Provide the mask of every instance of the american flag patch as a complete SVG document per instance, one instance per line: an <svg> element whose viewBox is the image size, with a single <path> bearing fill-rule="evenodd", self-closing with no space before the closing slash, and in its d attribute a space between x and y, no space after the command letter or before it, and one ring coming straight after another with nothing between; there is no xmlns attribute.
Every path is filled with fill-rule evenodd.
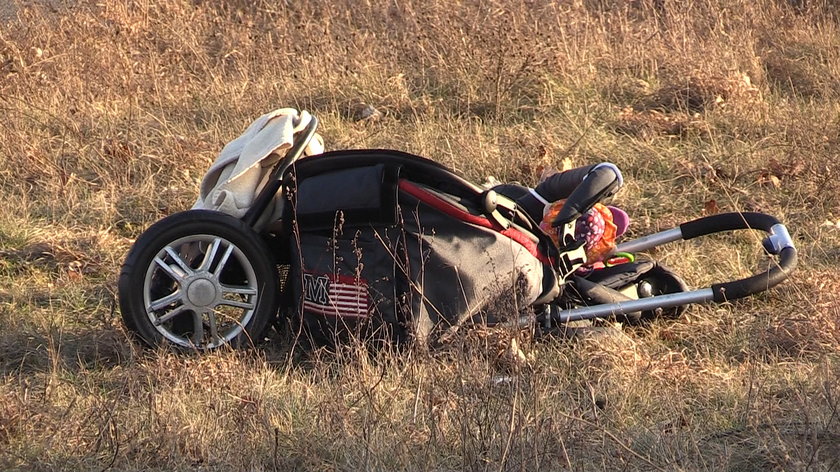
<svg viewBox="0 0 840 472"><path fill-rule="evenodd" d="M307 311L328 316L366 318L369 314L369 299L366 281L358 278L347 276L327 274L304 273L304 297L303 308Z"/></svg>

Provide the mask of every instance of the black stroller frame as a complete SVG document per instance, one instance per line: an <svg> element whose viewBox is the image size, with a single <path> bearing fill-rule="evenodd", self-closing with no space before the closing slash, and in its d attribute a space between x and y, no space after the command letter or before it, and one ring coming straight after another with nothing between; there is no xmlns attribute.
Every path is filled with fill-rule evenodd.
<svg viewBox="0 0 840 472"><path fill-rule="evenodd" d="M266 281L241 287L227 284L220 275L229 254L241 255L251 243L234 244L236 229L222 231L205 251L204 260L192 264L187 256L175 254L172 241L189 236L189 229L167 229L166 219L146 231L159 236L141 235L129 254L120 277L120 304L126 326L146 343L153 345L168 341L181 348L211 349L225 344L240 345L254 343L252 337L261 333L276 315L278 296L271 287L280 287L280 280L272 276ZM552 257L560 295L552 300L539 300L533 317L520 318L520 322L546 331L573 321L616 317L620 318L643 312L654 313L691 304L721 303L745 297L770 289L785 280L795 267L797 260L796 249L787 228L774 217L759 213L726 213L699 218L670 229L619 244L615 251L625 253L639 253L672 242L688 240L716 233L747 229L763 231L767 234L762 243L764 251L779 258L768 270L744 279L714 284L709 287L690 291L678 290L637 299L577 275L575 271L586 262L581 241L574 241L574 223L579 211L563 222L565 246ZM319 121L314 116L305 128L297 133L290 149L275 163L268 180L247 212L238 223L224 223L262 235L267 223L261 219L279 192L283 191L284 180L315 134ZM509 199L469 184L481 200L486 218L506 228L522 217ZM231 334L217 333L215 310L223 305L243 310L244 315L232 322ZM195 309L187 329L191 334L182 338L173 333L175 328L162 328L177 315ZM602 189L593 189L573 203L585 211L597 202L603 194ZM168 288L155 291L155 285L161 283L151 275L157 270L165 271L164 284ZM191 221L207 218L209 211L191 210L183 213L197 214ZM210 341L204 342L206 323L202 313L209 314ZM225 244L229 245L224 258L216 254ZM237 294L237 301L224 298L231 293ZM267 247L256 244L256 252ZM253 267L245 272L255 273Z"/></svg>
<svg viewBox="0 0 840 472"><path fill-rule="evenodd" d="M779 255L779 261L763 273L739 280L714 284L708 288L678 293L659 295L647 298L560 311L555 317L558 321L563 322L604 317L634 312L709 302L720 303L750 296L769 289L781 283L795 267L797 259L795 247L786 227L774 217L759 213L725 213L701 218L682 224L678 227L628 241L618 245L616 251L632 253L645 251L675 241L688 240L698 237L723 232L745 229L753 229L765 231L768 235L763 241L764 248L770 255Z"/></svg>

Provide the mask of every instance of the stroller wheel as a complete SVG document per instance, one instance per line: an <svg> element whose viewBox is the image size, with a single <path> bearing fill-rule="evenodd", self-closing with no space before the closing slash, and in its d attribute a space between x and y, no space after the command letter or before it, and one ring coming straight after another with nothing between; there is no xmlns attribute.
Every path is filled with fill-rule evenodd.
<svg viewBox="0 0 840 472"><path fill-rule="evenodd" d="M660 264L656 264L653 268L643 274L635 281L635 288L639 298L646 298L666 294L677 293L687 291L687 286L683 280L671 270L665 267ZM685 310L686 306L676 306L678 307L662 308L642 312L638 320L627 318L632 324L636 324L654 320L658 318L675 319L682 315Z"/></svg>
<svg viewBox="0 0 840 472"><path fill-rule="evenodd" d="M119 295L122 317L127 328L149 346L167 344L182 349L210 350L225 345L240 347L256 342L277 313L279 283L271 252L258 234L240 220L218 212L199 210L192 210L172 215L154 224L138 238L127 257L119 277Z"/></svg>

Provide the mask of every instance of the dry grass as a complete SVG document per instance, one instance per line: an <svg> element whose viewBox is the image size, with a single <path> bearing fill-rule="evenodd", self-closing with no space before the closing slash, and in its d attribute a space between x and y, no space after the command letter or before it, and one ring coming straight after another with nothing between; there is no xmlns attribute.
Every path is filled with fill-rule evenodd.
<svg viewBox="0 0 840 472"><path fill-rule="evenodd" d="M835 470L839 467L840 271L840 28L836 1L550 1L249 2L15 0L0 7L0 324L0 470L614 470ZM329 148L391 147L433 157L472 178L534 181L542 167L609 159L624 169L628 184L616 200L634 217L634 235L663 229L710 211L764 210L787 222L801 250L800 269L792 280L770 293L733 305L693 308L678 322L572 341L520 341L528 357L513 364L488 337L475 336L433 355L347 352L300 355L279 335L261 350L190 356L140 350L128 341L115 312L115 274L133 238L154 220L191 205L201 175L218 150L256 116L278 106L304 107L320 117ZM737 235L664 248L656 254L697 286L753 272L762 262L753 236ZM378 120L353 121L366 103L382 113Z"/></svg>

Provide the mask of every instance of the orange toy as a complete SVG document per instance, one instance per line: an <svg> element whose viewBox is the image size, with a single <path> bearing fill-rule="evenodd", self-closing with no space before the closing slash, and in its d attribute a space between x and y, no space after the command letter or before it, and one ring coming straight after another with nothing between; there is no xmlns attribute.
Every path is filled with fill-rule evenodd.
<svg viewBox="0 0 840 472"><path fill-rule="evenodd" d="M585 249L588 264L604 260L614 252L616 246L617 228L613 221L613 215L608 207L597 202L593 207L577 220L575 230L575 239L585 239ZM546 207L540 229L551 237L555 244L560 246L560 236L559 232L563 228L553 228L551 224L563 207L565 200L557 200Z"/></svg>

